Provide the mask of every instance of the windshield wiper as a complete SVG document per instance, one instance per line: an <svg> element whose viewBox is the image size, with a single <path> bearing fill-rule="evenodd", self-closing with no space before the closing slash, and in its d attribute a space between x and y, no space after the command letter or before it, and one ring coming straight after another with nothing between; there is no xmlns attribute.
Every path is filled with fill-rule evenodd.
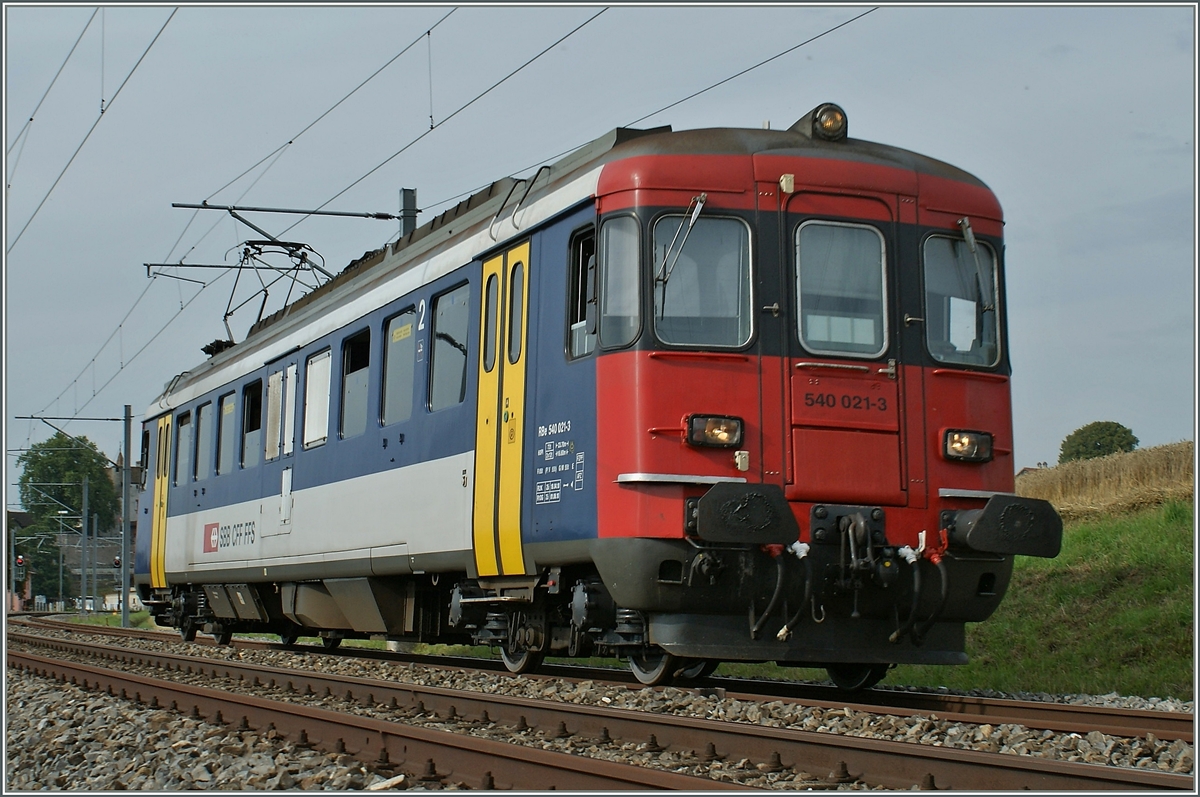
<svg viewBox="0 0 1200 797"><path fill-rule="evenodd" d="M976 272L976 285L982 312L995 312L995 307L994 303L989 303L983 293L983 286L989 283L978 259L976 240L968 217L965 216L959 219L957 223L963 233L965 241L972 255Z"/></svg>
<svg viewBox="0 0 1200 797"><path fill-rule="evenodd" d="M660 282L665 286L686 244L687 239L707 199L707 194L703 193L693 198L688 208L691 212L690 216L681 223L664 254L663 266L656 278L656 282ZM684 232L683 237L672 261L670 258L671 252L681 232ZM684 229L686 223L686 232Z"/></svg>

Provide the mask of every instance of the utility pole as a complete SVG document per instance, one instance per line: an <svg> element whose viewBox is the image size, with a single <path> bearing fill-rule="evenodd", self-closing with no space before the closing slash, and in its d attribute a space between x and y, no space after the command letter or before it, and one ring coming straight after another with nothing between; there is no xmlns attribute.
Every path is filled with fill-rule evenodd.
<svg viewBox="0 0 1200 797"><path fill-rule="evenodd" d="M96 600L102 597L102 592L99 586L97 566L99 538L98 517L98 513L94 513L92 517L92 554L91 558L92 576L91 584L94 593L93 598L93 610L98 612Z"/></svg>
<svg viewBox="0 0 1200 797"><path fill-rule="evenodd" d="M8 582L11 595L15 597L16 593L16 573L15 532L6 528L6 532L9 536L10 546L10 571L11 577ZM10 596L5 612L17 610L16 601Z"/></svg>
<svg viewBox="0 0 1200 797"><path fill-rule="evenodd" d="M80 557L81 575L80 613L86 613L87 583L88 523L89 495L88 476L85 474L82 479L82 508L80 520L81 524L81 552Z"/></svg>
<svg viewBox="0 0 1200 797"><path fill-rule="evenodd" d="M132 410L131 405L124 405L124 454L122 473L122 533L120 563L121 567L120 603L121 607L121 627L126 628L130 627L129 612L129 595L130 589L129 566L129 549L131 533L131 426Z"/></svg>

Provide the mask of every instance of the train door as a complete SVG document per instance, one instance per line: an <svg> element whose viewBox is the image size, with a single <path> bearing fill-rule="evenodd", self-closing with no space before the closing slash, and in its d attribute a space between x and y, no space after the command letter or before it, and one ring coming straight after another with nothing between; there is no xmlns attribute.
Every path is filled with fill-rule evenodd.
<svg viewBox="0 0 1200 797"><path fill-rule="evenodd" d="M521 500L524 444L527 343L530 245L527 241L483 262L476 448L473 543L477 571L480 576L526 575L521 535Z"/></svg>
<svg viewBox="0 0 1200 797"><path fill-rule="evenodd" d="M263 524L262 536L267 537L290 533L293 501L292 494L295 461L294 450L297 400L296 393L298 370L297 361L283 361L269 364L266 391L266 406L264 435L263 502L262 512Z"/></svg>
<svg viewBox="0 0 1200 797"><path fill-rule="evenodd" d="M172 415L168 413L158 419L153 490L153 503L151 523L150 579L152 588L165 588L167 585L165 577L165 560L167 513L167 496L170 479L170 469L172 442Z"/></svg>
<svg viewBox="0 0 1200 797"><path fill-rule="evenodd" d="M789 412L792 474L787 494L791 500L872 504L905 505L907 500L901 403L903 399L902 370L897 364L898 343L892 339L895 282L892 278L895 197L848 196L800 189L787 202L789 226L783 239L794 267L791 279L796 310L792 328L802 347L791 369Z"/></svg>

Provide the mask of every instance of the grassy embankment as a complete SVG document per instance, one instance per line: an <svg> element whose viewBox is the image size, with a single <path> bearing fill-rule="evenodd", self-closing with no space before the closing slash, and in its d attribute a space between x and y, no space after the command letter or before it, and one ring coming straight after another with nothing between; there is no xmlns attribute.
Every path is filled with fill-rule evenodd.
<svg viewBox="0 0 1200 797"><path fill-rule="evenodd" d="M964 688L1122 694L1190 699L1194 698L1194 552L1193 443L1187 442L1064 465L1031 473L1017 480L1018 493L1051 501L1066 520L1062 552L1053 560L1017 556L1013 578L1003 603L988 621L968 627L969 665L954 668L900 667L889 674L888 682Z"/></svg>

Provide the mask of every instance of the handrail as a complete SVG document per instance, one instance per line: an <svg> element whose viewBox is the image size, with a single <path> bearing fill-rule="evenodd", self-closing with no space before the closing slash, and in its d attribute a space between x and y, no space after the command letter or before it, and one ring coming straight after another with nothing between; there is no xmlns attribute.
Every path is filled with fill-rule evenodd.
<svg viewBox="0 0 1200 797"><path fill-rule="evenodd" d="M1007 376L1000 374L952 369L933 369L932 374L936 376L955 376L965 378L971 378L986 381L1006 383L1010 380Z"/></svg>
<svg viewBox="0 0 1200 797"><path fill-rule="evenodd" d="M540 167L533 177L529 180L525 191L515 207L512 216L514 228L519 230L520 226L518 223L517 215L521 208L525 200L529 195L537 179L544 170L549 171L551 167L547 164Z"/></svg>
<svg viewBox="0 0 1200 797"><path fill-rule="evenodd" d="M870 366L862 365L831 363L808 361L802 361L795 364L795 368L804 368L808 367L815 368L823 368L847 370L851 370L865 372L870 372Z"/></svg>
<svg viewBox="0 0 1200 797"><path fill-rule="evenodd" d="M514 182L505 198L496 213L492 221L489 225L489 234L493 241L498 241L497 236L494 230L495 225L508 201L510 199L518 185L529 182L524 178L520 178Z"/></svg>

